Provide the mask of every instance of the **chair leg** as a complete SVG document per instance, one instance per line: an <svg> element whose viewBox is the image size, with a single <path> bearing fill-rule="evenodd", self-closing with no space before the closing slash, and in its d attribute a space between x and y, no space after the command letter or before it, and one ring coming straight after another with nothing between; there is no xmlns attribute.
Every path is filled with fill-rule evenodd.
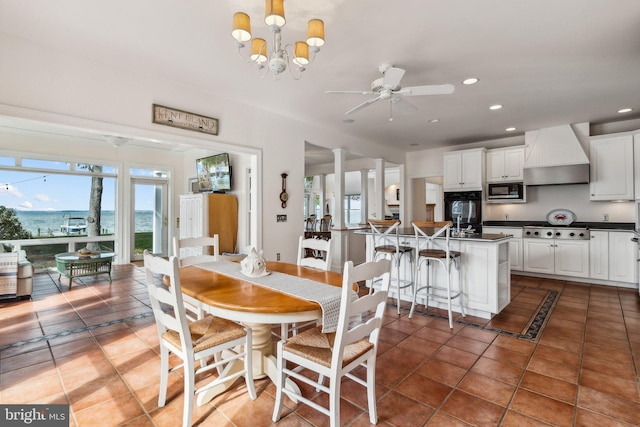
<svg viewBox="0 0 640 427"><path fill-rule="evenodd" d="M415 272L414 277L414 287L411 306L410 311L408 318L411 319L415 308L417 296L417 294L420 289L418 284L419 282L419 276L421 267L421 264L419 258L416 262Z"/></svg>
<svg viewBox="0 0 640 427"><path fill-rule="evenodd" d="M275 398L274 411L272 415L272 421L277 422L279 421L282 408L283 398L283 391L282 391L285 381L285 374L283 369L282 344L283 343L279 342L277 348L277 366L276 373L277 371L276 386L276 394Z"/></svg>
<svg viewBox="0 0 640 427"><path fill-rule="evenodd" d="M167 346L166 348L161 341L160 346L160 353L161 360L160 371L161 369L160 376L159 394L158 401L158 407L164 407L166 400L167 389L169 369L169 352Z"/></svg>
<svg viewBox="0 0 640 427"><path fill-rule="evenodd" d="M183 427L191 427L193 407L195 391L195 385L194 360L190 358L184 361L184 392L183 390L184 398L183 421Z"/></svg>
<svg viewBox="0 0 640 427"><path fill-rule="evenodd" d="M335 378L330 378L330 384L329 388L330 390L329 401L330 423L330 427L336 427L340 426L340 393L341 377Z"/></svg>
<svg viewBox="0 0 640 427"><path fill-rule="evenodd" d="M369 413L370 423L376 425L378 420L376 404L375 387L375 377L376 355L374 355L366 362L367 376L367 386L368 408Z"/></svg>

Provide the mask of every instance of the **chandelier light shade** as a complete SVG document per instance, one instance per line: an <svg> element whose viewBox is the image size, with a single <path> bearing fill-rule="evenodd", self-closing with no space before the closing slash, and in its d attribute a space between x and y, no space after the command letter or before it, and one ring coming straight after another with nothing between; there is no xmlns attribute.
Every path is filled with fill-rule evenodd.
<svg viewBox="0 0 640 427"><path fill-rule="evenodd" d="M298 41L293 44L283 44L281 32L286 23L283 0L265 0L265 23L272 34L272 42L267 42L265 38L253 37L250 24L250 18L245 12L238 12L234 14L231 34L235 41L240 55L244 57L241 52L247 42L251 41L249 56L246 60L256 65L262 78L271 70L275 79L279 79L281 74L288 68L292 77L297 80L301 77L306 65L311 63L325 42L324 23L321 19L310 19L308 24L306 41Z"/></svg>
<svg viewBox="0 0 640 427"><path fill-rule="evenodd" d="M250 17L246 13L238 12L234 14L233 20L233 24L232 35L234 39L241 43L251 40Z"/></svg>
<svg viewBox="0 0 640 427"><path fill-rule="evenodd" d="M301 66L309 64L309 46L306 42L299 41L295 43L294 53L294 57L293 62L297 65Z"/></svg>
<svg viewBox="0 0 640 427"><path fill-rule="evenodd" d="M266 0L265 15L265 23L270 26L274 25L281 29L285 25L286 21L284 13L284 7L283 0Z"/></svg>
<svg viewBox="0 0 640 427"><path fill-rule="evenodd" d="M267 44L265 40L261 38L253 38L251 42L251 52L250 59L260 64L261 64L267 60Z"/></svg>
<svg viewBox="0 0 640 427"><path fill-rule="evenodd" d="M324 22L319 19L311 19L308 24L307 39L307 45L314 47L321 47L324 43Z"/></svg>

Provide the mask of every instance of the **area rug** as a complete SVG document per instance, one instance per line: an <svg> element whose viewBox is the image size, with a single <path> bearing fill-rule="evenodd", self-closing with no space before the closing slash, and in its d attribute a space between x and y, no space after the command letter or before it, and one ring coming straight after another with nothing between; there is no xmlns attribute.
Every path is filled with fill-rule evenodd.
<svg viewBox="0 0 640 427"><path fill-rule="evenodd" d="M512 288L512 296L510 304L498 314L491 319L482 319L472 316L462 317L457 312L454 316L454 323L476 328L531 341L537 341L546 325L558 298L558 291L539 288L534 288L521 286ZM414 313L426 316L448 320L445 310L430 308L426 311L422 305L417 305ZM388 305L396 307L390 298Z"/></svg>

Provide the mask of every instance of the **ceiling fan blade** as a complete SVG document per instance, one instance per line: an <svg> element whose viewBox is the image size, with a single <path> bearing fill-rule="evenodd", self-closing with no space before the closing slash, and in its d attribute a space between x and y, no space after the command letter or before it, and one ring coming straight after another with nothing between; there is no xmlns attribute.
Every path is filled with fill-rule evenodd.
<svg viewBox="0 0 640 427"><path fill-rule="evenodd" d="M379 95L378 97L369 99L363 103L362 103L346 112L345 111L345 115L348 115L358 111L377 101L382 98Z"/></svg>
<svg viewBox="0 0 640 427"><path fill-rule="evenodd" d="M398 87L402 78L405 73L405 70L400 68L390 67L384 73L384 79L383 83L385 87L394 88Z"/></svg>
<svg viewBox="0 0 640 427"><path fill-rule="evenodd" d="M394 107L398 109L401 113L406 115L415 112L418 108L412 104L401 97L393 97L392 96L391 101L394 105Z"/></svg>
<svg viewBox="0 0 640 427"><path fill-rule="evenodd" d="M325 94L359 94L363 95L372 94L374 93L371 91L325 91Z"/></svg>
<svg viewBox="0 0 640 427"><path fill-rule="evenodd" d="M441 85L428 85L422 86L406 87L394 93L409 96L432 95L437 95L450 94L455 91L455 86L451 84L445 84Z"/></svg>

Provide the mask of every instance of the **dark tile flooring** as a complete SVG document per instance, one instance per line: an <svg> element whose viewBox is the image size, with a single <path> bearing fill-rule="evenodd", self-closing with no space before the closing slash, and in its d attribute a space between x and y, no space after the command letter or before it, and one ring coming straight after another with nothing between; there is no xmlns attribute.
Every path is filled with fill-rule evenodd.
<svg viewBox="0 0 640 427"><path fill-rule="evenodd" d="M469 316L449 329L447 321L436 310L408 317L408 306L399 317L390 305L381 335L377 369L379 426L465 425L514 426L537 425L635 425L640 423L640 400L638 370L640 355L640 299L637 290L513 276L511 305L490 321ZM35 277L35 291L31 300L0 303L0 403L68 403L71 407L70 425L87 426L132 425L178 426L182 420L182 381L179 373L171 373L167 406L157 408L159 371L158 340L141 268L131 265L115 266L113 285L100 278L82 278L70 290L65 279L58 285L57 275L39 274ZM250 402L242 382L205 406L194 408L194 423L204 426L271 426L274 386L267 378L255 381L259 399ZM341 406L342 425L369 426L364 389L351 382L344 382ZM328 418L309 408L289 401L287 413L278 426L325 426ZM557 292L554 305L534 340L521 337L550 291Z"/></svg>

